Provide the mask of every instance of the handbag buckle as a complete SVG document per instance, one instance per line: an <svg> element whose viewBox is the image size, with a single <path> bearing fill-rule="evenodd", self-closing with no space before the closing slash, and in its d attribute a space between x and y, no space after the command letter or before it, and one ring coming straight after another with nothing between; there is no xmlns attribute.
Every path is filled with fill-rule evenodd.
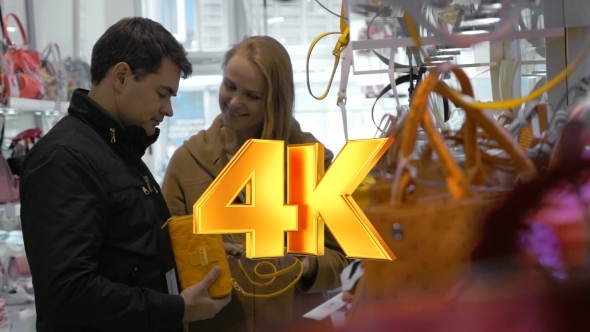
<svg viewBox="0 0 590 332"><path fill-rule="evenodd" d="M204 247L200 247L199 249L199 253L201 261L201 265L204 267L206 267L208 264L209 263L206 249Z"/></svg>

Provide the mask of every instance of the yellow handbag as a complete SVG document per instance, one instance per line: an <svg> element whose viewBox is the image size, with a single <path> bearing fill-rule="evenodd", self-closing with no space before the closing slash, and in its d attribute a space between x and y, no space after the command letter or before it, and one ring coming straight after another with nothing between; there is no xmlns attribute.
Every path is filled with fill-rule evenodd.
<svg viewBox="0 0 590 332"><path fill-rule="evenodd" d="M506 196L511 188L492 186L484 190L474 185L468 167L462 167L456 162L441 133L437 131L427 108L428 97L440 84L438 80L440 66L424 79L415 92L411 110L406 119L400 140L401 144L397 160L400 165L414 153L419 124L428 134L430 148L436 152L447 192L439 195L425 189L419 193L407 189L421 178L422 169L417 169L416 175L404 168L394 178L389 190L391 203L374 204L362 210L395 254L396 260L389 262L366 260L362 263L364 273L354 294L353 306L347 317L351 322L359 318L357 309L368 303L376 303L394 300L404 305L416 305L416 309L423 309L424 298L436 298L441 305L455 296L469 272L469 258L474 243L479 233L481 216L494 204ZM532 162L518 146L509 133L490 117L474 109L466 108L467 116L463 131L465 152L471 154L465 157L465 165L472 164L476 170L481 160L481 152L477 145L476 130L478 126L487 131L511 158L513 166L526 182L537 174ZM468 77L459 67L453 66L449 69L455 74L465 91L470 90Z"/></svg>
<svg viewBox="0 0 590 332"><path fill-rule="evenodd" d="M176 265L176 269L181 289L183 290L201 281L214 266L220 266L221 272L217 280L207 289L211 298L221 298L230 294L233 288L245 296L267 298L279 295L295 285L303 275L303 263L298 259L289 267L279 271L269 262L261 262L253 269L256 276L271 280L265 283L258 283L252 280L238 259L238 265L249 282L256 286L263 287L271 285L276 277L289 272L299 265L301 269L297 277L286 287L280 291L269 294L255 294L244 291L232 277L222 235L218 234L193 234L193 215L172 216L161 228L168 227L173 252ZM269 274L258 273L258 268L263 265L270 265L274 272Z"/></svg>
<svg viewBox="0 0 590 332"><path fill-rule="evenodd" d="M232 290L232 281L231 274L222 236L218 234L214 234L198 235L193 233L193 215L184 215L186 216L172 217L161 228L168 227L172 247L178 276L181 289L185 289L201 281L214 266L220 266L221 272L217 280L212 284L208 290L210 297L215 298L221 298L230 294Z"/></svg>

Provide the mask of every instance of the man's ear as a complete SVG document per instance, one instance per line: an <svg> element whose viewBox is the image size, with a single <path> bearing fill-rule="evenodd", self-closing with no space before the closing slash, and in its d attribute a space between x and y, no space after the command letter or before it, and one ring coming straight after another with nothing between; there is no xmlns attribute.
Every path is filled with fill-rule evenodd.
<svg viewBox="0 0 590 332"><path fill-rule="evenodd" d="M128 84L130 79L132 79L132 73L130 68L128 64L124 62L120 62L113 67L112 74L113 85L117 91L121 89Z"/></svg>

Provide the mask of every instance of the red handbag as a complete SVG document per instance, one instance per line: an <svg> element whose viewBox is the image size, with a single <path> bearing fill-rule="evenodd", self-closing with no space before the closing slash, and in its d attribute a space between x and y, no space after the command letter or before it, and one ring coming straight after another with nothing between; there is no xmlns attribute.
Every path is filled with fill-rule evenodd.
<svg viewBox="0 0 590 332"><path fill-rule="evenodd" d="M9 149L14 149L17 144L22 141L24 145L27 153L41 136L42 136L42 132L40 128L31 128L33 129L28 129L20 133L13 138Z"/></svg>
<svg viewBox="0 0 590 332"><path fill-rule="evenodd" d="M34 99L44 99L44 89L42 81L42 68L40 58L38 52L28 50L28 39L24 30L21 22L15 14L9 13L4 18L4 33L8 46L8 50L4 56L4 67L2 75L2 82L6 88L8 86L10 90L9 95L15 97ZM20 31L23 42L23 46L17 47L11 40L7 30L8 22L11 17L15 20ZM17 82L14 81L16 75ZM18 92L13 90L18 89Z"/></svg>

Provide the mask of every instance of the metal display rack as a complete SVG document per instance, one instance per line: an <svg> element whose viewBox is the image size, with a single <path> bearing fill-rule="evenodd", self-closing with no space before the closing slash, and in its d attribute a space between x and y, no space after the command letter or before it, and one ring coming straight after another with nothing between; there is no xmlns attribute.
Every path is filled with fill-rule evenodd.
<svg viewBox="0 0 590 332"><path fill-rule="evenodd" d="M498 86L498 78L501 62L506 60L515 61L517 69L513 85L512 97L520 97L527 93L527 85L531 79L549 81L565 69L578 54L588 31L588 22L579 14L590 12L590 1L578 0L537 0L535 5L543 11L536 26L525 29L517 29L513 28L511 32L500 37L495 37L490 33L477 35L482 39L482 44L488 43L488 54L479 53L476 45L466 52L475 54L472 61L453 61L458 65L465 68L486 67L477 71L478 74L487 71L493 86L494 99L499 99ZM358 0L343 0L348 23L351 28L349 46L353 58L351 72L354 75L388 74L388 69L370 50L378 50L383 56L389 57L391 49L412 47L416 46L412 38L404 36L393 36L386 38L376 38L369 40L360 37L358 31L371 17L353 12L350 8L362 2ZM582 63L580 67L554 88L547 92L547 103L556 104L566 93L568 86L577 80L578 76L586 76L590 55ZM421 41L424 48L440 44L440 39L422 28ZM540 40L545 47L545 57L532 56L532 45L526 45L527 40ZM408 72L408 68L395 68L396 73ZM470 5L477 5L483 1L469 1ZM381 1L382 6L389 5L389 1ZM467 1L455 1L455 3L467 3ZM390 1L396 4L404 1ZM360 51L365 51L361 57Z"/></svg>

